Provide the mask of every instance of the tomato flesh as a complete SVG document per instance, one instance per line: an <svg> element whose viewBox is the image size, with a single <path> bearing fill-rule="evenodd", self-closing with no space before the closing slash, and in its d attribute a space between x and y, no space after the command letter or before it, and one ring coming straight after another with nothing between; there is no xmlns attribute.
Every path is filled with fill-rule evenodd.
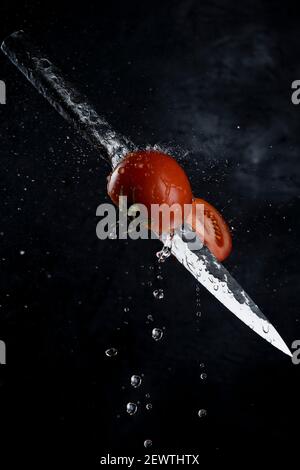
<svg viewBox="0 0 300 470"><path fill-rule="evenodd" d="M160 151L148 150L143 150L130 153L125 157L109 176L107 188L109 196L117 206L119 203L119 196L127 196L127 201L128 205L137 204L144 204L150 214L152 204L167 204L169 207L176 203L181 208L180 213L171 215L170 225L167 227L160 226L151 228L161 231L168 231L183 223L184 207L185 204L192 204L192 192L189 180L183 169L174 158Z"/></svg>
<svg viewBox="0 0 300 470"><path fill-rule="evenodd" d="M219 261L225 260L230 254L232 247L232 240L229 228L222 216L213 206L204 200L199 198L193 200L192 210L186 219L186 221L197 233L200 238ZM203 204L204 208L204 219L197 217L197 204Z"/></svg>

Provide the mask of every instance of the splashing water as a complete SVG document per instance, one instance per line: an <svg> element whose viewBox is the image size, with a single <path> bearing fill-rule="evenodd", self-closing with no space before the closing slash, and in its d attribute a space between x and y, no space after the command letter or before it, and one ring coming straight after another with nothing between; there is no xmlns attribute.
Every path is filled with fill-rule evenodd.
<svg viewBox="0 0 300 470"><path fill-rule="evenodd" d="M65 77L63 73L34 45L31 42L29 37L22 31L18 31L9 36L2 45L2 50L36 88L65 119L79 130L80 134L84 137L98 150L101 157L105 159L115 167L129 151L135 148L129 140L115 132L103 117L99 116L86 97L76 90Z"/></svg>
<svg viewBox="0 0 300 470"><path fill-rule="evenodd" d="M171 247L167 246L164 246L160 251L156 253L157 258L159 263L165 262L166 259L170 257L171 253Z"/></svg>
<svg viewBox="0 0 300 470"><path fill-rule="evenodd" d="M171 255L172 249L172 242L174 235L174 233L171 233L167 235L164 241L163 240L164 245L162 249L156 253L157 259L158 257L158 262L161 263L165 262Z"/></svg>

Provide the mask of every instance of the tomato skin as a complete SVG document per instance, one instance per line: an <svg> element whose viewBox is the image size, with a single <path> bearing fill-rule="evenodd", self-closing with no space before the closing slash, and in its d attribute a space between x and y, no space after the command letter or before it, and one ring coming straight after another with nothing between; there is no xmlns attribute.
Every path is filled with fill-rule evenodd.
<svg viewBox="0 0 300 470"><path fill-rule="evenodd" d="M229 255L232 249L232 240L229 228L222 216L213 206L203 199L195 198L193 202L192 210L186 220L197 233L200 238L219 261L225 260ZM196 207L199 203L204 205L204 227L203 222L196 218Z"/></svg>
<svg viewBox="0 0 300 470"><path fill-rule="evenodd" d="M130 153L124 158L111 174L108 180L107 190L110 197L115 204L119 205L119 195L127 196L128 206L139 203L145 205L150 215L151 204L166 204L170 206L178 203L182 211L182 217L175 216L171 220L171 227L166 228L161 226L152 228L160 231L167 231L174 228L183 222L183 218L184 204L192 204L192 192L189 180L183 169L174 158L162 152L153 150L143 150Z"/></svg>

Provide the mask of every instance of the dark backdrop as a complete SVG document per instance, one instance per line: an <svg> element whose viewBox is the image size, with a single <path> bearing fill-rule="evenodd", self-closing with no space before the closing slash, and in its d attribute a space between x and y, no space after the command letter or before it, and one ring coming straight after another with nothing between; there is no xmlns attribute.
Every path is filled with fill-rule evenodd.
<svg viewBox="0 0 300 470"><path fill-rule="evenodd" d="M201 287L201 318L197 317L195 280L172 258L162 268L163 281L157 279L158 271L155 254L159 247L158 241L99 241L95 235L97 205L108 200L105 189L108 166L86 145L2 54L0 58L0 78L7 84L7 104L1 106L1 291L0 338L7 343L7 366L0 366L0 411L3 448L13 447L10 460L20 455L24 462L36 460L40 450L44 459L94 461L108 452L115 455L143 455L145 438L153 440L152 453L195 453L211 457L237 454L274 456L283 451L287 455L297 448L297 425L300 417L298 400L300 367L249 330ZM289 345L300 337L298 279L300 108L291 103L291 81L300 78L300 36L298 11L286 1L185 1L81 2L77 4L5 1L1 3L1 38L21 28L31 32L52 58L83 88L97 108L120 131L142 146L159 144L180 159L192 181L194 193L210 201L223 212L233 230L234 248L226 266L256 301ZM129 416L124 409L128 401L140 402L136 416ZM130 375L143 374L142 386L135 390L130 386ZM165 328L163 340L155 342L151 337L152 327ZM164 300L155 300L152 293L157 287L164 290ZM107 358L104 351L113 346L120 352L113 358ZM207 416L200 419L196 414L201 407L207 409ZM152 411L144 409L147 402L152 402ZM206 381L199 378L202 371L208 375Z"/></svg>

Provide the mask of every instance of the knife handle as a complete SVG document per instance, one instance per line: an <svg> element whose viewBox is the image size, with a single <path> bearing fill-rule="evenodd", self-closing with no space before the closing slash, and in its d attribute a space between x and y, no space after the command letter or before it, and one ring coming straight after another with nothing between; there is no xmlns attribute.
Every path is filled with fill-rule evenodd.
<svg viewBox="0 0 300 470"><path fill-rule="evenodd" d="M32 84L66 120L74 126L89 142L99 153L100 156L110 163L114 168L122 158L130 151L134 150L134 146L129 140L115 132L104 118L100 117L86 97L77 90L65 77L58 67L56 67L40 49L30 41L30 37L21 30L14 33L7 37L2 43L1 48L14 65L19 69Z"/></svg>

